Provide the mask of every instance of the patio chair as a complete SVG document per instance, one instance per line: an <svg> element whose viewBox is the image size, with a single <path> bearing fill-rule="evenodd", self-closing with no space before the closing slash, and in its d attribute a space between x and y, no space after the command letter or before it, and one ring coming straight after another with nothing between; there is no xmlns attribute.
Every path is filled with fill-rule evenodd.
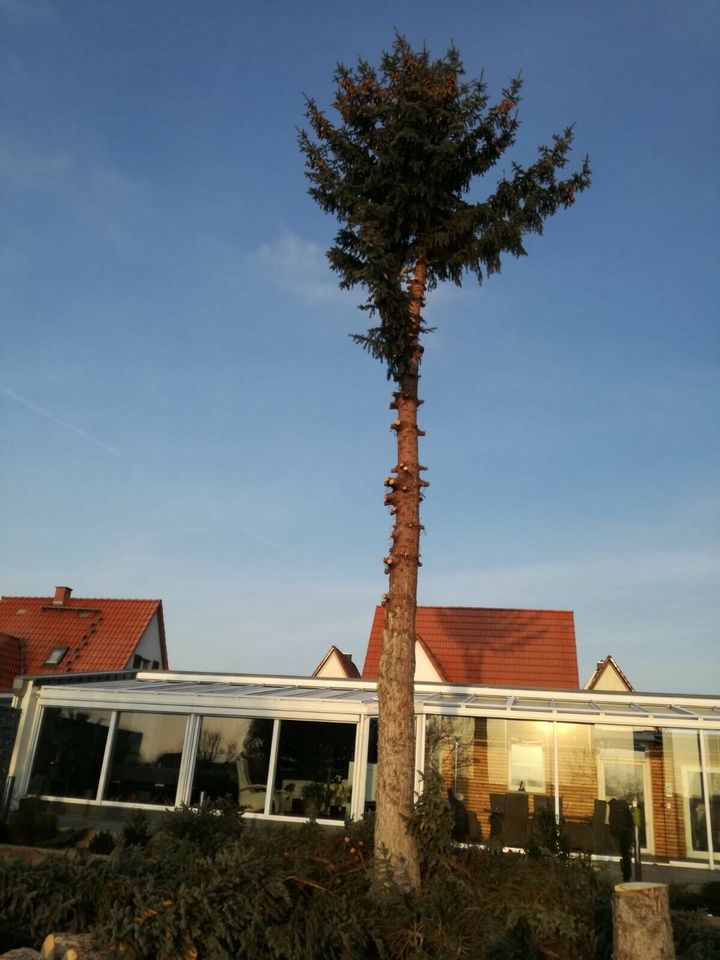
<svg viewBox="0 0 720 960"><path fill-rule="evenodd" d="M525 847L528 840L528 827L529 823L528 814L528 794L524 792L506 794L505 833L505 839L506 845L514 847Z"/></svg>
<svg viewBox="0 0 720 960"><path fill-rule="evenodd" d="M265 809L267 790L267 784L254 784L250 782L249 764L247 757L242 757L236 760L238 782L238 801L248 812L263 813ZM270 813L278 813L278 807L275 795L272 795Z"/></svg>
<svg viewBox="0 0 720 960"><path fill-rule="evenodd" d="M505 844L505 826L506 794L490 794L489 827L489 841L488 846L491 851L502 851Z"/></svg>

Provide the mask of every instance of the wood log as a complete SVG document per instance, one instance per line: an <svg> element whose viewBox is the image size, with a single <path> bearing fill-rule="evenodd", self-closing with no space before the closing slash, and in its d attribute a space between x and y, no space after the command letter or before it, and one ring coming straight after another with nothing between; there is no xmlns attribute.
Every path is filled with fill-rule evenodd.
<svg viewBox="0 0 720 960"><path fill-rule="evenodd" d="M122 956L124 960L132 960L131 955L119 954L112 954L105 951L95 950L92 944L92 940L89 934L60 933L56 932L50 934L46 937L41 949L44 960L111 960L115 956Z"/></svg>
<svg viewBox="0 0 720 960"><path fill-rule="evenodd" d="M615 885L613 898L614 960L675 960L676 956L674 947L669 905L668 888L666 884L640 882L628 882Z"/></svg>

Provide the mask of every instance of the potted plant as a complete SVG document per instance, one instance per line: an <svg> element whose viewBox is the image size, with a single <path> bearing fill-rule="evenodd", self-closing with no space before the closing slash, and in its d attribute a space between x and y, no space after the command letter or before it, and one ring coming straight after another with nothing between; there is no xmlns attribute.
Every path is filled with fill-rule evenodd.
<svg viewBox="0 0 720 960"><path fill-rule="evenodd" d="M296 806L299 802L293 795L295 791L296 785L294 782L289 782L285 784L284 791L285 796L284 801L284 813L300 813Z"/></svg>
<svg viewBox="0 0 720 960"><path fill-rule="evenodd" d="M329 785L329 791L330 795L329 804L329 816L334 819L344 819L346 814L346 805L350 798L350 790L346 785L341 776L337 774L332 779Z"/></svg>
<svg viewBox="0 0 720 960"><path fill-rule="evenodd" d="M323 815L329 805L330 797L330 784L317 781L312 781L302 786L302 794L304 802L304 812L306 817L312 819Z"/></svg>

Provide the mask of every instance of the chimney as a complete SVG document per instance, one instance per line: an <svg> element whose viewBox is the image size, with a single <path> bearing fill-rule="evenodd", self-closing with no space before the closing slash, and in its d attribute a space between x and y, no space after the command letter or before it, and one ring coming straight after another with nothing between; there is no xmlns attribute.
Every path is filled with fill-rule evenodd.
<svg viewBox="0 0 720 960"><path fill-rule="evenodd" d="M55 593L53 601L53 605L58 606L62 606L70 597L73 589L65 586L55 586Z"/></svg>

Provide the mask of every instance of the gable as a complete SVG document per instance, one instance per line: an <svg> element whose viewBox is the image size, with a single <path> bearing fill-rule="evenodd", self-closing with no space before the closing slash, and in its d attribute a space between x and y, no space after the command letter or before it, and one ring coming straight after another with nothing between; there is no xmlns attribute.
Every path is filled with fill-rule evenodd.
<svg viewBox="0 0 720 960"><path fill-rule="evenodd" d="M447 682L448 678L430 649L419 634L415 644L415 676L414 678L416 682Z"/></svg>
<svg viewBox="0 0 720 960"><path fill-rule="evenodd" d="M599 661L595 671L586 684L584 689L613 692L634 692L634 687L610 654L603 661Z"/></svg>
<svg viewBox="0 0 720 960"><path fill-rule="evenodd" d="M130 665L134 652L148 631L155 632L159 640L161 667L168 668L161 600L89 599L71 598L69 588L57 588L55 598L21 597L3 597L0 601L0 633L8 634L22 642L22 665L19 671L27 675L125 669Z"/></svg>
<svg viewBox="0 0 720 960"><path fill-rule="evenodd" d="M573 612L567 611L520 610L485 608L417 607L416 630L446 680L453 683L536 688L577 689L579 685ZM365 679L376 679L378 674L384 622L384 606L376 609L362 675Z"/></svg>
<svg viewBox="0 0 720 960"><path fill-rule="evenodd" d="M359 677L360 673L350 654L341 652L334 644L312 674L312 677L334 679Z"/></svg>

